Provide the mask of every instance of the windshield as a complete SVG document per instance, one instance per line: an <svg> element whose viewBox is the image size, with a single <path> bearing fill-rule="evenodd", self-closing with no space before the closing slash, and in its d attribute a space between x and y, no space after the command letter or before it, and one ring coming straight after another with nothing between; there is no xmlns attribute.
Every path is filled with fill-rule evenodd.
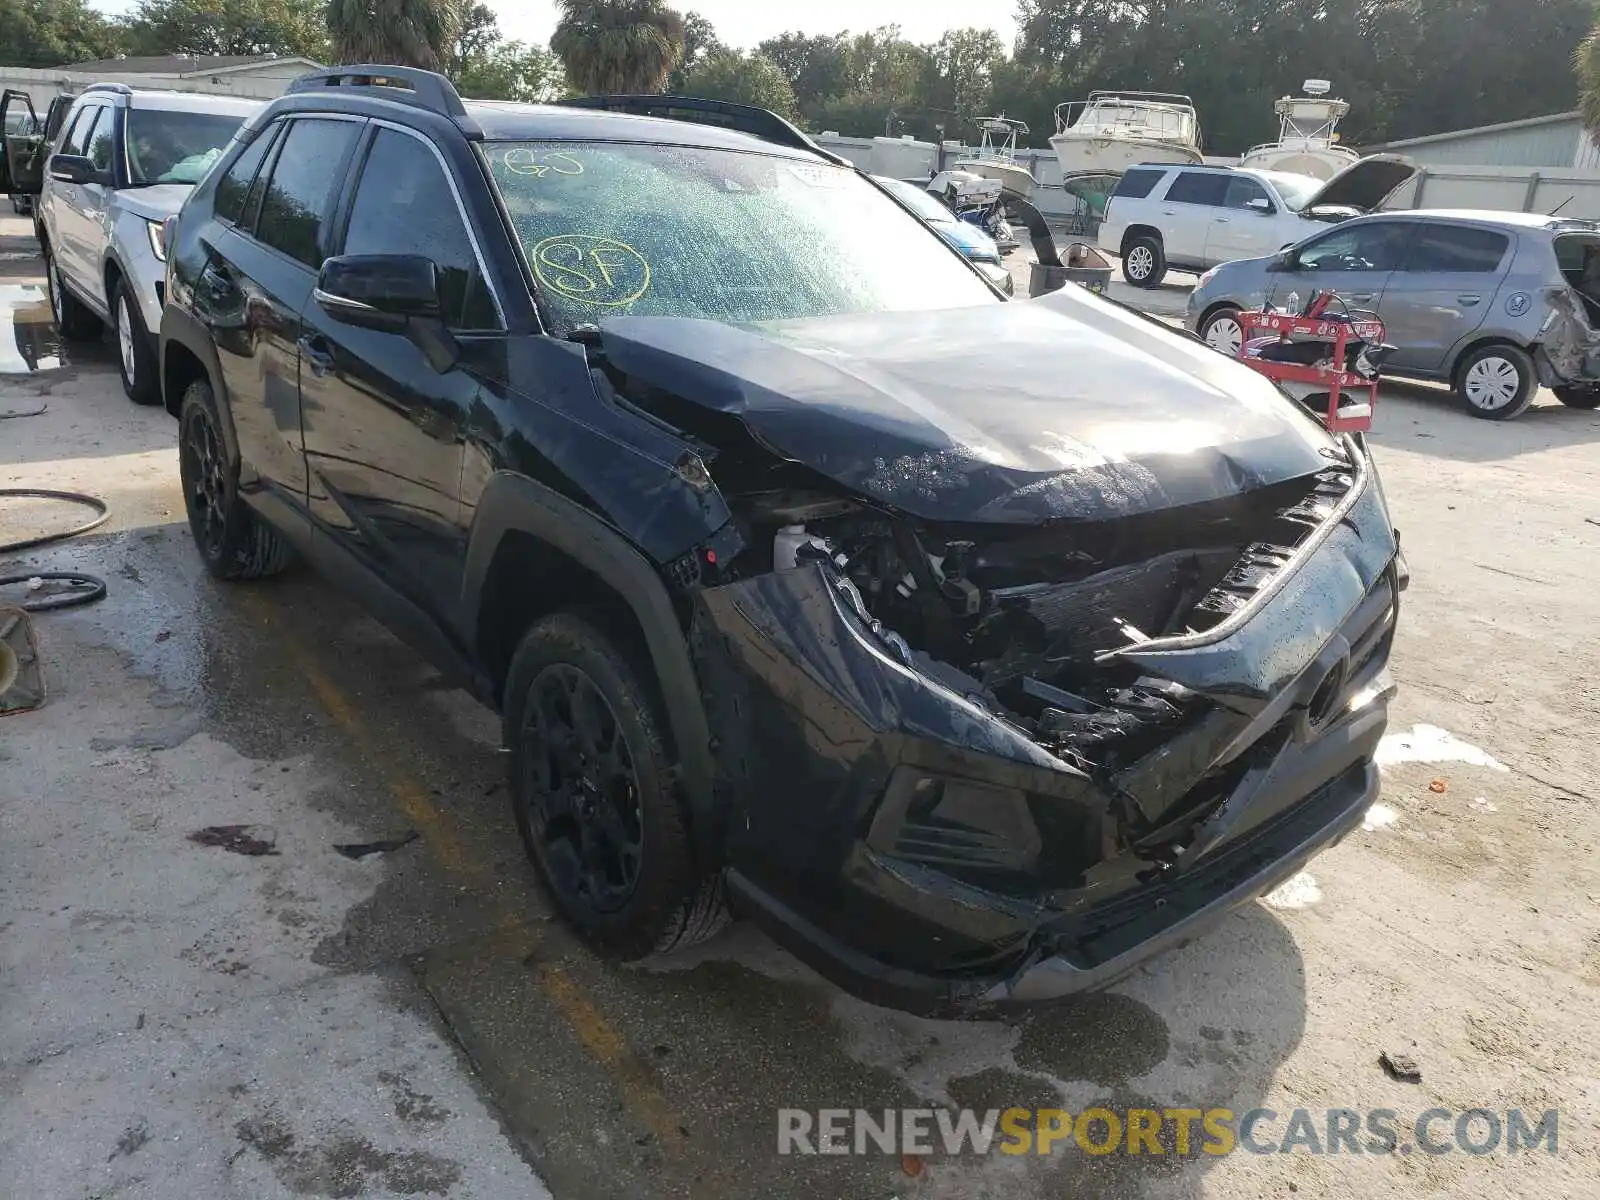
<svg viewBox="0 0 1600 1200"><path fill-rule="evenodd" d="M167 183L193 184L199 182L223 151L244 120L243 115L222 115L210 113L151 109L131 109L128 113L126 135L127 155L130 180L135 185Z"/></svg>
<svg viewBox="0 0 1600 1200"><path fill-rule="evenodd" d="M1299 212L1325 186L1325 182L1314 177L1290 173L1270 172L1261 172L1265 177L1270 180L1290 210Z"/></svg>
<svg viewBox="0 0 1600 1200"><path fill-rule="evenodd" d="M862 312L925 310L1000 302L991 290L942 239L851 170L813 161L715 149L611 143L497 142L484 147L514 228L554 319L565 327L595 323L616 314L677 316L746 323Z"/></svg>
<svg viewBox="0 0 1600 1200"><path fill-rule="evenodd" d="M876 181L923 220L938 223L950 223L956 219L953 213L922 187L888 177L875 177Z"/></svg>

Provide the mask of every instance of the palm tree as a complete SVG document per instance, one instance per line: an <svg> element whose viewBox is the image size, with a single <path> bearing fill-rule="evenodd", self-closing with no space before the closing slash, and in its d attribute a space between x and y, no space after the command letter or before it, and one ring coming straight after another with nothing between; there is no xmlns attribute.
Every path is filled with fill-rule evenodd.
<svg viewBox="0 0 1600 1200"><path fill-rule="evenodd" d="M379 63L416 67L440 72L464 16L465 4L460 0L328 0L328 22L334 59L343 63Z"/></svg>
<svg viewBox="0 0 1600 1200"><path fill-rule="evenodd" d="M1574 66L1578 79L1580 94L1579 108L1585 126L1592 135L1600 135L1600 26L1597 26L1579 45L1574 54Z"/></svg>
<svg viewBox="0 0 1600 1200"><path fill-rule="evenodd" d="M567 79L579 91L590 94L615 93L657 93L663 91L669 76L683 59L685 32L683 17L660 0L556 0L562 15L549 44L565 66Z"/></svg>

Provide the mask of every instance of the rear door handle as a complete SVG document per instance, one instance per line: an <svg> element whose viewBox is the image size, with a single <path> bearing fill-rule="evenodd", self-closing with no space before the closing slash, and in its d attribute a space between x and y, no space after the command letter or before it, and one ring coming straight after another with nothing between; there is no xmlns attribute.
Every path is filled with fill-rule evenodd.
<svg viewBox="0 0 1600 1200"><path fill-rule="evenodd" d="M1362 294L1350 294L1347 299L1360 303L1368 303L1372 301L1373 297L1373 293L1366 293Z"/></svg>
<svg viewBox="0 0 1600 1200"><path fill-rule="evenodd" d="M334 358L326 341L319 335L299 338L297 345L303 360L309 365L314 375L321 377L327 375L334 367Z"/></svg>
<svg viewBox="0 0 1600 1200"><path fill-rule="evenodd" d="M1471 307L1476 305L1481 302L1481 296L1474 294L1465 294L1457 296L1458 302L1467 307Z"/></svg>

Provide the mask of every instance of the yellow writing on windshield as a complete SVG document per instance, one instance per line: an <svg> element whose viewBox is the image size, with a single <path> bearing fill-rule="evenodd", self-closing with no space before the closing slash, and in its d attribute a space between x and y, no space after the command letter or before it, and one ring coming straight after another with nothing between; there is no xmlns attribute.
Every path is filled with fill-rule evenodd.
<svg viewBox="0 0 1600 1200"><path fill-rule="evenodd" d="M560 152L537 151L527 147L515 147L504 152L502 162L505 168L513 174L542 178L550 174L569 176L584 174L584 164L573 156Z"/></svg>
<svg viewBox="0 0 1600 1200"><path fill-rule="evenodd" d="M543 286L564 298L598 306L615 307L630 304L643 295L650 285L651 273L648 261L633 247L616 239L584 234L562 234L543 239L532 248L530 259L535 276Z"/></svg>

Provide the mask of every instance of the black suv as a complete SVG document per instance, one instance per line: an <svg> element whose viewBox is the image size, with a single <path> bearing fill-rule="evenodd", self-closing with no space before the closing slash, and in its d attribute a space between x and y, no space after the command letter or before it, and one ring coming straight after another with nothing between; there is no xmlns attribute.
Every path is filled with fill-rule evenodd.
<svg viewBox="0 0 1600 1200"><path fill-rule="evenodd" d="M250 121L171 226L160 361L192 530L207 567L224 580L269 576L299 550L502 715L516 821L562 914L601 952L632 959L707 935L730 903L836 980L870 998L928 1012L962 1012L1097 986L1275 884L1359 821L1378 788L1373 760L1392 690L1385 668L1404 574L1381 492L1363 447L1331 438L1262 379L1188 337L1075 289L1013 304L872 180L765 111L676 97L603 97L553 107L463 102L439 76L373 65L312 73Z"/></svg>

